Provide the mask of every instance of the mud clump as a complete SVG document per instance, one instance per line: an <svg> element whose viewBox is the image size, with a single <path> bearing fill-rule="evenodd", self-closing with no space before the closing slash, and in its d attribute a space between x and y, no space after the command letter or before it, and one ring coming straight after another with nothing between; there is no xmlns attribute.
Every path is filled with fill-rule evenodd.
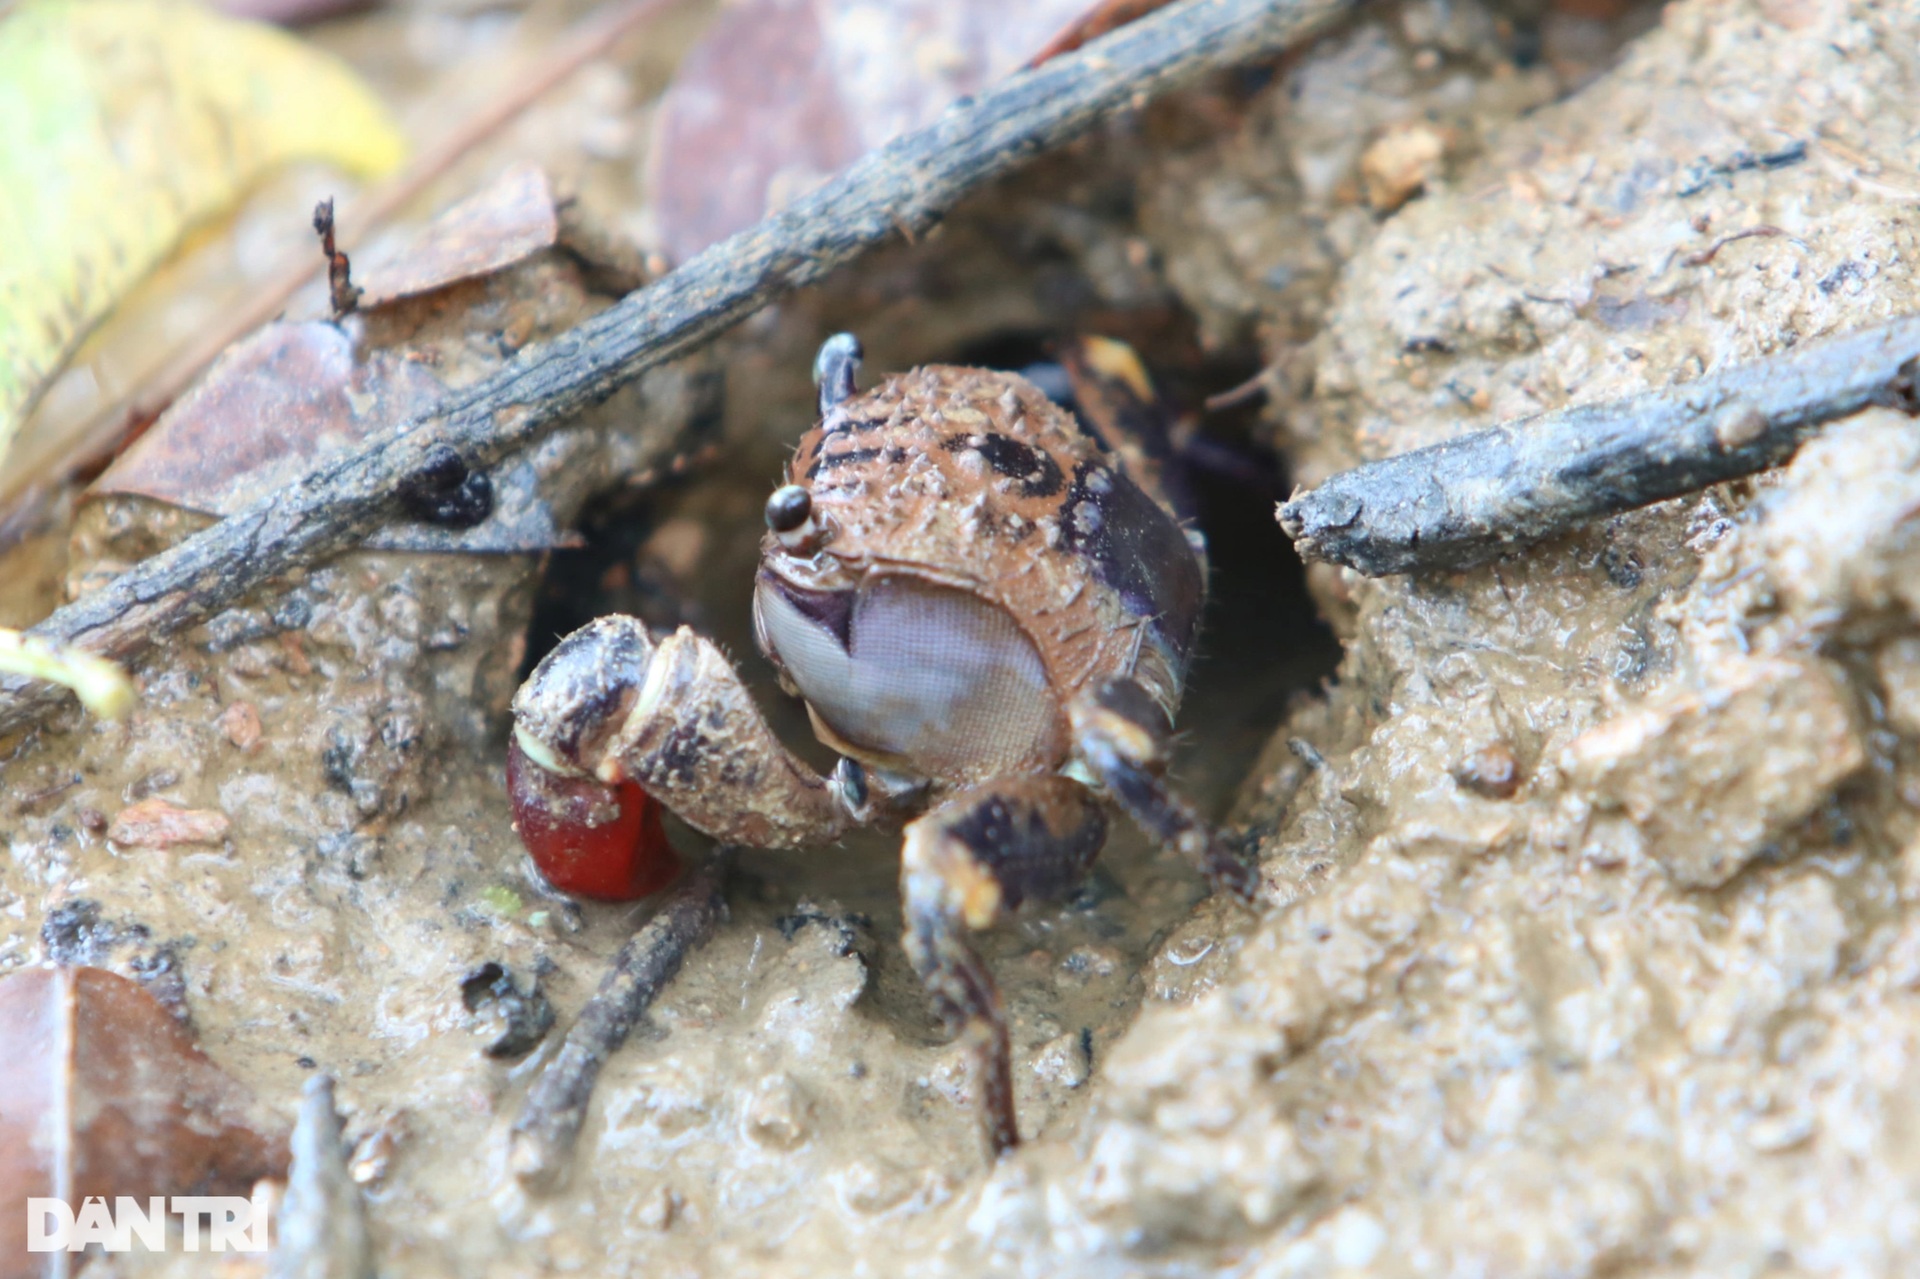
<svg viewBox="0 0 1920 1279"><path fill-rule="evenodd" d="M1658 697L1589 731L1568 747L1565 770L1570 784L1588 789L1600 811L1624 810L1647 843L1647 851L1683 886L1706 888L1721 886L1813 812L1842 780L1866 763L1866 749L1854 728L1844 686L1818 661L1727 656L1691 685Z"/></svg>

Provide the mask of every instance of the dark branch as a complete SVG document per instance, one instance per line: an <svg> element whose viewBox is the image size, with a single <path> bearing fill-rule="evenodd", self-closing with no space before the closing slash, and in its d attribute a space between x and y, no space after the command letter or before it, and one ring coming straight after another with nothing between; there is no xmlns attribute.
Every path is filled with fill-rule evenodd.
<svg viewBox="0 0 1920 1279"><path fill-rule="evenodd" d="M709 936L724 910L721 881L724 860L694 874L663 901L657 913L617 952L613 964L567 1034L562 1047L534 1082L510 1131L508 1165L517 1179L532 1190L554 1189L564 1177L600 1071L622 1045L665 984L677 973L687 953Z"/></svg>
<svg viewBox="0 0 1920 1279"><path fill-rule="evenodd" d="M686 354L777 296L820 279L834 268L897 234L926 232L962 196L1109 116L1209 70L1277 53L1322 29L1357 5L1357 0L1183 0L1076 51L953 106L935 123L872 152L830 182L546 345L529 349L489 378L450 396L432 412L380 442L321 465L298 481L139 565L33 628L34 633L120 659L233 603L270 579L339 553L395 514L403 484L449 448L472 470L483 470L650 368ZM0 733L28 724L64 699L60 689L13 679L0 683Z"/></svg>
<svg viewBox="0 0 1920 1279"><path fill-rule="evenodd" d="M1281 505L1279 520L1304 557L1341 564L1370 576L1470 567L1568 530L1581 522L1672 498L1781 464L1821 424L1879 403L1915 411L1920 362L1920 318L1907 318L1834 339L1806 343L1790 352L1642 395L1539 415L1349 470Z"/></svg>

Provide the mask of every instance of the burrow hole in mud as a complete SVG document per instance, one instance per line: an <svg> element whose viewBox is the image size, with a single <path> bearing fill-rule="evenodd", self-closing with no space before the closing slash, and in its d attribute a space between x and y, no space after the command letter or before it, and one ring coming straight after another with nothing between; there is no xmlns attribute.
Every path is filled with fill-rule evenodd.
<svg viewBox="0 0 1920 1279"><path fill-rule="evenodd" d="M1198 525L1207 536L1212 565L1201 649L1178 720L1182 743L1175 774L1182 788L1214 817L1224 816L1249 767L1297 698L1316 695L1337 664L1340 649L1307 594L1302 566L1274 519L1274 502L1291 487L1283 464L1257 445L1258 406L1202 414L1188 479ZM554 554L529 633L528 670L563 635L601 614L624 611L643 618L658 633L686 623L717 639L733 659L781 739L820 769L833 757L815 741L801 706L782 692L753 642L749 604L766 496L779 481L781 461L806 424L783 422L725 447L712 465L642 492L617 492L589 508L582 521L583 547ZM873 974L863 1006L912 1038L939 1039L920 987L898 951L897 835L861 831L836 850L748 855L732 892L735 921L791 936L796 926L846 926ZM1086 889L1063 908L1041 908L981 939L1016 1019L1071 1020L1071 1002L1042 977L1032 957L1047 951L1060 960L1090 946L1119 952L1136 970L1158 938L1204 893L1198 877L1116 820L1113 837ZM1139 351L1175 413L1200 414L1205 396L1239 384L1259 370L1254 353L1206 354L1187 341L1176 360L1160 361L1150 346ZM935 359L1020 370L1048 361L1054 335L1013 331L942 353ZM681 828L675 837L689 849L704 842Z"/></svg>

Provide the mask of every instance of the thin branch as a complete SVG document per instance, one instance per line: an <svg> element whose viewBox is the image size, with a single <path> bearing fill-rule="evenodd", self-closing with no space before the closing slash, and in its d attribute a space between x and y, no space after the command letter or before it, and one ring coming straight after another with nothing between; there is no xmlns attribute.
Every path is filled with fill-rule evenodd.
<svg viewBox="0 0 1920 1279"><path fill-rule="evenodd" d="M1818 425L1880 403L1920 411L1920 317L1909 317L1733 368L1695 381L1622 399L1543 414L1348 470L1281 505L1279 520L1304 557L1344 565L1369 576L1471 567L1567 530L1581 522L1658 502L1781 464Z"/></svg>
<svg viewBox="0 0 1920 1279"><path fill-rule="evenodd" d="M664 900L656 914L623 945L597 989L568 1033L560 1049L532 1085L509 1134L508 1166L522 1184L537 1191L552 1190L563 1180L600 1071L624 1043L661 989L675 976L688 952L706 940L725 910L722 888L724 850L713 865L696 872Z"/></svg>
<svg viewBox="0 0 1920 1279"><path fill-rule="evenodd" d="M964 195L1109 116L1209 70L1280 52L1350 11L1356 0L1184 0L1042 67L1019 73L975 98L956 103L936 122L874 151L826 184L550 342L523 352L492 376L448 396L434 411L350 455L326 461L293 483L141 564L31 629L35 633L125 661L153 642L226 607L269 580L343 551L397 512L400 486L448 448L474 470L485 469L656 365L685 355L773 299L809 283L901 231L922 235ZM58 689L0 682L0 733L27 725L61 702Z"/></svg>

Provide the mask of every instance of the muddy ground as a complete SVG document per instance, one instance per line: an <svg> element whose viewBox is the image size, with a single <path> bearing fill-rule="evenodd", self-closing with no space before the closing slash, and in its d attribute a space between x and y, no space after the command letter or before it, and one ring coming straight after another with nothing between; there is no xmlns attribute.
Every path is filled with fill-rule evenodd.
<svg viewBox="0 0 1920 1279"><path fill-rule="evenodd" d="M505 698L531 655L601 602L701 625L727 642L769 707L781 703L745 625L757 514L783 447L803 427L811 347L837 327L863 331L874 367L1029 348L1037 335L1086 325L1121 329L1188 404L1259 371L1264 407L1208 426L1276 445L1298 482L1524 413L1670 383L1915 309L1920 174L1920 6L1681 1L1658 11L1498 13L1467 3L1382 6L1297 58L1183 94L974 201L950 228L750 324L715 355L727 383L717 460L688 478L589 506L590 548L551 557L363 552L169 644L142 669L143 709L123 728L67 717L3 748L0 966L73 958L139 976L189 1019L212 1057L289 1115L309 1071L338 1075L384 1274L1423 1275L1898 1275L1920 1244L1920 843L1920 447L1909 420L1880 408L1834 426L1778 473L1612 520L1481 570L1383 582L1290 563L1263 496L1209 484L1205 525L1220 555L1207 653L1183 714L1182 781L1258 843L1265 885L1256 911L1208 899L1188 869L1118 836L1088 892L985 940L1015 1014L1016 1079L1027 1146L990 1169L977 1142L959 1051L942 1041L901 958L887 841L745 860L723 926L604 1074L569 1186L532 1199L503 1174L504 1129L558 1034L515 1064L484 1055L503 1026L461 1001L461 978L491 960L571 1018L645 908L578 907L542 895L511 835L501 781ZM71 561L59 526L8 553L4 620L23 619L180 517L85 506ZM155 796L231 821L215 843L137 847L110 839L116 814ZM655 429L701 415L694 393L662 384L644 411ZM155 1274L169 1263L125 1257L90 1274Z"/></svg>

